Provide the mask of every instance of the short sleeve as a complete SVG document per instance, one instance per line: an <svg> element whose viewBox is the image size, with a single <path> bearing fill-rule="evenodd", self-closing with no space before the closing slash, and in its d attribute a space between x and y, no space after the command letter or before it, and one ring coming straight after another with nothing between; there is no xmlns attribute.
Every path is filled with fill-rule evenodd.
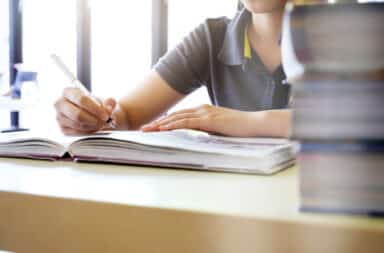
<svg viewBox="0 0 384 253"><path fill-rule="evenodd" d="M206 77L208 72L209 60L209 43L207 39L207 24L203 23L182 40L183 41L170 51L163 57L159 61L154 67L154 69L169 85L181 94L188 94L205 84Z"/></svg>

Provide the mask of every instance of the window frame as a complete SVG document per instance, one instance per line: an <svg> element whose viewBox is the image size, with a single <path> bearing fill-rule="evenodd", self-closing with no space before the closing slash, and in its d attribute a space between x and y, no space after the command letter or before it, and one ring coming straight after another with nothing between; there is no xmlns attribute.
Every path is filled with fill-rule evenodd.
<svg viewBox="0 0 384 253"><path fill-rule="evenodd" d="M23 9L22 0L9 0L9 77L11 88L15 82L17 71L14 64L18 63L23 62L23 24L22 26L23 18ZM10 119L11 129L19 129L19 118L20 120L19 112L14 111L10 113ZM12 95L17 98L19 98L21 94L17 93Z"/></svg>

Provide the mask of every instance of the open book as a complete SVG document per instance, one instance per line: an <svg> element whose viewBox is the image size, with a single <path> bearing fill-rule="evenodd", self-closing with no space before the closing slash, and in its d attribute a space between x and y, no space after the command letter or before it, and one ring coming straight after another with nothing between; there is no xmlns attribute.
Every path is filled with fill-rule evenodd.
<svg viewBox="0 0 384 253"><path fill-rule="evenodd" d="M135 131L124 131L102 132L91 136L71 137L60 135L49 137L31 132L25 132L0 134L0 156L7 157L17 157L54 160L69 157L75 161L105 162L123 164L132 164L193 169L264 174L271 174L290 166L294 163L295 145L284 139L246 138L231 138L212 135L202 132L190 130L174 130L176 131L146 133Z"/></svg>

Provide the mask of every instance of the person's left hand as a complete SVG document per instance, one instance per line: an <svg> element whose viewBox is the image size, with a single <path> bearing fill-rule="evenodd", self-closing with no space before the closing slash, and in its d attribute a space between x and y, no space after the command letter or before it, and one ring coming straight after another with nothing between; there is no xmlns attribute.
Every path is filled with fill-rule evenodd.
<svg viewBox="0 0 384 253"><path fill-rule="evenodd" d="M250 112L246 112L209 105L203 105L196 108L181 110L173 113L161 119L144 126L140 129L143 131L166 131L178 129L193 129L198 130L230 136L238 136L236 137L250 136L252 128L252 115Z"/></svg>

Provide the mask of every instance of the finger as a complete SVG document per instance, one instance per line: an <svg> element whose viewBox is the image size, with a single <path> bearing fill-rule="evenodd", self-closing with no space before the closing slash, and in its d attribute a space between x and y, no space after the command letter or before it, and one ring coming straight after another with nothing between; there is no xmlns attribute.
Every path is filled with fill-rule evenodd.
<svg viewBox="0 0 384 253"><path fill-rule="evenodd" d="M158 127L162 126L167 125L175 121L178 121L184 119L194 118L198 118L199 116L194 112L192 113L190 113L176 114L172 116L167 117L157 122L156 123Z"/></svg>
<svg viewBox="0 0 384 253"><path fill-rule="evenodd" d="M197 110L194 109L185 109L187 110L182 110L178 112L169 115L151 123L143 126L141 129L143 131L161 131L160 126L164 126L170 124L171 122L181 120L187 118L197 118L201 116L195 111Z"/></svg>
<svg viewBox="0 0 384 253"><path fill-rule="evenodd" d="M185 118L205 118L210 114L211 110L213 107L210 105L204 104L194 108L182 110L175 112L163 118L152 123L150 124L155 125L155 124L158 126L162 125L167 124L171 121L175 120L179 120Z"/></svg>
<svg viewBox="0 0 384 253"><path fill-rule="evenodd" d="M140 128L141 131L146 132L157 132L161 130L157 127L144 126Z"/></svg>
<svg viewBox="0 0 384 253"><path fill-rule="evenodd" d="M112 98L107 98L109 99L104 100L103 105L105 109L106 109L109 114L113 114L112 113L115 109L117 104L116 100Z"/></svg>
<svg viewBox="0 0 384 253"><path fill-rule="evenodd" d="M161 130L158 128L163 125L163 126L168 124L173 121L180 120L184 118L192 118L197 116L193 113L185 113L183 114L172 114L161 119L148 124L141 127L141 130L144 131L157 131Z"/></svg>
<svg viewBox="0 0 384 253"><path fill-rule="evenodd" d="M86 135L94 133L91 131L83 131L77 130L70 128L65 127L61 127L61 131L66 135L75 136L82 135Z"/></svg>
<svg viewBox="0 0 384 253"><path fill-rule="evenodd" d="M174 117L176 117L178 115L184 115L189 114L193 117L199 116L203 116L206 112L206 110L202 110L211 106L207 105L203 105L193 108L185 109L174 112L160 119L143 126L141 128L142 131L157 131L161 130L159 128L160 125L164 125L164 122L167 121L168 123L169 118ZM191 115L194 114L194 116Z"/></svg>
<svg viewBox="0 0 384 253"><path fill-rule="evenodd" d="M149 124L148 124L141 127L140 130L146 132L150 132L157 131L161 130L157 127L159 126L154 122Z"/></svg>
<svg viewBox="0 0 384 253"><path fill-rule="evenodd" d="M145 126L149 126L151 125L153 126L163 124L164 121L168 121L170 118L179 117L179 115L186 115L188 114L193 115L197 112L196 109L184 109L170 114L160 118L160 119L154 121L147 125Z"/></svg>
<svg viewBox="0 0 384 253"><path fill-rule="evenodd" d="M83 124L72 120L66 117L64 114L60 113L56 116L57 121L61 127L71 128L72 129L82 131L95 131L99 130L99 129L92 125Z"/></svg>
<svg viewBox="0 0 384 253"><path fill-rule="evenodd" d="M108 114L101 104L94 98L86 94L79 89L77 88L65 88L64 91L63 97L64 97L68 100L75 105L76 105L86 111L90 114L94 115L97 118L103 121L105 121L109 118Z"/></svg>
<svg viewBox="0 0 384 253"><path fill-rule="evenodd" d="M205 129L201 129L201 118L190 118L186 119L183 119L175 121L167 125L160 126L159 129L162 131L166 131L180 129L188 129L203 130Z"/></svg>
<svg viewBox="0 0 384 253"><path fill-rule="evenodd" d="M60 127L70 128L72 129L79 130L83 129L81 127L81 124L75 121L73 121L68 118L63 114L62 115L61 113L56 116L56 119Z"/></svg>
<svg viewBox="0 0 384 253"><path fill-rule="evenodd" d="M69 101L65 99L63 99L58 102L57 102L55 106L56 106L58 112L63 114L68 118L73 121L79 122L79 123L87 125L92 125L96 127L96 126L100 125L101 121L96 117L92 115L73 104Z"/></svg>

